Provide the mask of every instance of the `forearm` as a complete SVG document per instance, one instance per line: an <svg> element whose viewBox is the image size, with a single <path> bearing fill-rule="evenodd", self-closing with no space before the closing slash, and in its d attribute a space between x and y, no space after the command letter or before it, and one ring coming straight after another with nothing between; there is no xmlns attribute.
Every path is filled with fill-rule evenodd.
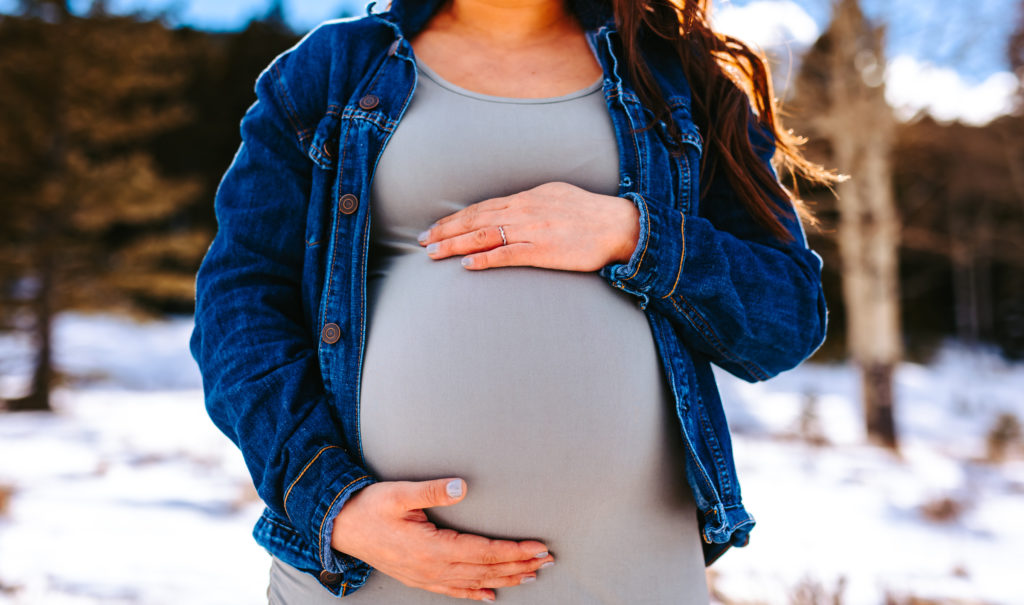
<svg viewBox="0 0 1024 605"><path fill-rule="evenodd" d="M763 380L798 364L819 346L824 336L826 312L820 281L820 258L806 247L799 228L793 242L786 243L766 237L745 239L723 230L704 217L687 216L665 204L630 193L639 210L641 232L636 249L627 263L607 266L600 272L616 287L635 295L654 312L666 316L689 346L696 348L727 370L749 380Z"/></svg>
<svg viewBox="0 0 1024 605"><path fill-rule="evenodd" d="M305 210L310 194L311 162L301 148L275 88L277 69L266 70L257 84L257 101L242 120L242 145L221 183L215 202L219 230L197 275L196 324L190 345L203 375L207 406L211 419L240 449L262 500L279 516L287 518L315 550L325 570L341 571L341 564L330 551L330 522L352 492L372 481L345 443L341 422L334 416L335 398L354 395L327 393L320 373L316 336L301 302L305 244Z"/></svg>

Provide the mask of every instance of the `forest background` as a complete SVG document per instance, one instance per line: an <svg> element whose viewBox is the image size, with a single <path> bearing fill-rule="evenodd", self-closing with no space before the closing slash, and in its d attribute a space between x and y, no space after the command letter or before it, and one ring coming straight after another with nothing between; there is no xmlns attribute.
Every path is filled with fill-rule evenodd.
<svg viewBox="0 0 1024 605"><path fill-rule="evenodd" d="M206 31L181 24L172 8L162 14L113 10L113 3L21 0L0 15L0 334L26 346L0 347L0 375L24 377L0 384L0 409L51 410L55 391L91 380L56 362L62 355L55 328L61 317L84 312L152 319L187 318L193 308L195 271L217 227L211 205L218 182L238 147L238 121L253 100L254 79L273 57L299 41L283 2L273 2L240 30ZM870 346L889 340L886 383L900 360L928 363L951 342L971 349L992 351L1006 361L1024 360L1024 92L1024 3L1006 2L1010 33L994 42L1016 80L1008 107L983 119L963 119L933 111L891 107L885 96L886 74L908 66L887 63L885 33L913 31L924 40L941 37L949 26L942 16L909 24L881 21L862 14L858 1L821 2L819 8L833 15L820 37L766 47L779 70L776 85L787 112L786 126L813 137L807 151L814 160L852 176L851 183L883 183L882 193L840 187L839 194L791 181L810 202L821 223L808 231L811 246L825 259L824 280L830 311L828 340L812 361L854 364L865 372L860 385L865 408L882 404L890 427L867 411L868 438L897 450L891 383L871 399L872 383L879 383ZM881 279L882 287L864 285L851 294L851 259L843 254L843 221L878 200L891 198L891 208L858 214L857 222L892 236L870 249L892 248L894 287L885 286L885 270L866 263L869 278ZM881 306L897 315L872 342L858 345L849 301L890 289L890 300ZM990 23L971 22L963 8L947 8L971 34L945 53L950 61L989 35ZM999 414L984 426L985 433L1020 449L1023 431L1015 414ZM843 197L865 200L855 211L843 211ZM842 150L836 141L860 140L861 150ZM837 99L863 99L856 107L837 105ZM5 505L4 487L0 480L0 519Z"/></svg>
<svg viewBox="0 0 1024 605"><path fill-rule="evenodd" d="M289 27L281 1L240 31L212 32L167 25L169 15L109 13L104 2L93 2L86 11L72 12L68 2L23 1L17 14L0 15L0 235L0 330L31 331L38 345L35 380L21 407L47 408L46 387L56 378L52 365L52 319L63 310L105 310L157 316L192 312L194 273L216 228L211 203L219 180L238 146L238 120L253 99L253 80L275 55L294 44L300 36ZM937 121L924 111L895 122L890 139L870 150L889 165L896 214L884 219L898 225L899 340L910 359L925 360L945 339L991 344L1011 359L1024 355L1024 119L1019 109L982 124ZM847 317L838 240L840 214L833 194L802 187L822 223L809 231L811 244L825 259L824 279L830 310L829 337L817 359L839 359L847 354ZM812 79L794 69L778 84L789 115L786 124L798 134L814 134L809 152L813 159L847 174L857 167L838 165L829 137L814 125L829 111L802 82ZM1018 27L1016 47L1005 41L1006 62L1019 73L1024 62ZM848 63L858 78L868 76L856 56ZM847 119L844 127L855 134L865 122Z"/></svg>

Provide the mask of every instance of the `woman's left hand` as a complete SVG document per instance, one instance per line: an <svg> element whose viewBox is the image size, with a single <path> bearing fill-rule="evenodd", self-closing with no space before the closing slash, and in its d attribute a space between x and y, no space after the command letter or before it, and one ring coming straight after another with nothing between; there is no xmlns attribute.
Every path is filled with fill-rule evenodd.
<svg viewBox="0 0 1024 605"><path fill-rule="evenodd" d="M463 254L462 265L475 270L506 266L528 266L584 272L595 271L612 262L627 262L636 246L639 236L639 212L629 199L592 193L568 183L552 182L509 196L484 200L442 218L418 238L432 259L440 259Z"/></svg>

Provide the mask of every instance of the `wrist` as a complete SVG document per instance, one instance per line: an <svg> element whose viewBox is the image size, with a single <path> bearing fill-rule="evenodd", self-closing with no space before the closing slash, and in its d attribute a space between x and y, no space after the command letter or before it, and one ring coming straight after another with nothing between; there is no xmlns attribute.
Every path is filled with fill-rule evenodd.
<svg viewBox="0 0 1024 605"><path fill-rule="evenodd" d="M640 238L640 212L634 204L623 198L616 198L622 201L623 218L617 223L622 226L614 254L609 263L625 264L630 260L636 249Z"/></svg>

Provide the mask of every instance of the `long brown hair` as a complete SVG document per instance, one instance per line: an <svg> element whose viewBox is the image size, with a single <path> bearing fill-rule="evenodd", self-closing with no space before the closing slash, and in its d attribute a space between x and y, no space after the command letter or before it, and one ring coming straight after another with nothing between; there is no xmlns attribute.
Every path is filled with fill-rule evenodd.
<svg viewBox="0 0 1024 605"><path fill-rule="evenodd" d="M669 134L679 142L681 133L671 118L670 110L642 55L641 45L655 43L672 48L678 56L692 91L692 115L704 138L701 172L705 192L720 169L750 214L782 240L793 239L780 220L780 215L791 215L790 209L774 200L791 200L802 217L813 222L813 218L802 203L781 184L760 160L748 136L748 126L754 119L773 137L776 148L775 161L794 178L827 185L835 183L840 177L805 158L798 147L803 141L781 126L778 108L772 92L769 69L763 57L738 39L715 32L708 21L711 0L577 0L576 4L612 4L629 76L641 101L655 116L650 126L662 120L669 125Z"/></svg>

